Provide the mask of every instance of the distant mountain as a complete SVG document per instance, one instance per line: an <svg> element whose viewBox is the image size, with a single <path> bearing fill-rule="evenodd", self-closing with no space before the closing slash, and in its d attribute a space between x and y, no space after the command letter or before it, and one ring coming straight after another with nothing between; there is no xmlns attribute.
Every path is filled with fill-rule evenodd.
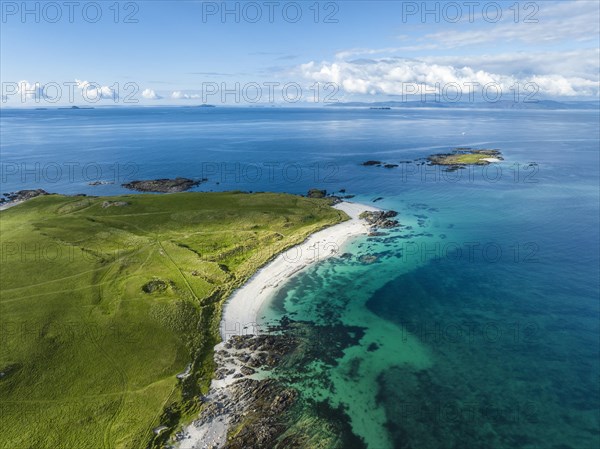
<svg viewBox="0 0 600 449"><path fill-rule="evenodd" d="M470 108L477 109L531 109L564 110L572 109L583 110L592 110L600 108L600 102L596 101L569 101L561 102L549 100L542 100L535 102L515 102L507 100L502 100L497 102L458 102L454 103L446 102L424 101L396 101L374 102L357 102L333 103L326 105L330 107L367 107L371 109L404 108L457 108L466 109Z"/></svg>

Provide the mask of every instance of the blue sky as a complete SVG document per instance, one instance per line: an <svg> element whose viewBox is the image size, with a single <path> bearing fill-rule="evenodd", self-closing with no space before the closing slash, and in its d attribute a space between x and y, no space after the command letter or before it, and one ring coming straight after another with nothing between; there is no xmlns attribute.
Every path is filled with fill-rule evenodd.
<svg viewBox="0 0 600 449"><path fill-rule="evenodd" d="M338 101L362 100L375 101L403 98L417 87L431 93L444 88L480 91L478 85L497 84L507 99L514 85L537 91L536 97L569 100L598 98L600 2L595 0L515 2L402 2L398 1L284 2L251 2L149 1L129 2L99 1L98 7L82 1L70 11L66 2L28 2L27 9L33 12L23 16L22 2L2 2L0 70L4 106L16 103L43 106L45 98L57 97L57 88L43 90L49 82L62 86L58 103L65 103L69 87L63 83L74 83L75 104L83 89L100 104L122 104L128 95L142 104L160 104L221 103L221 89L241 90L249 86L238 102L255 97L256 83L263 90L259 102L289 103L289 97L299 97L294 90L284 99L281 86L290 83L302 87L299 103L316 101L314 83L328 87ZM277 83L271 100L263 83ZM224 103L236 103L235 95L229 95ZM92 23L99 9L103 17ZM225 8L239 13L222 14ZM259 10L262 17L252 24ZM303 16L294 23L298 10ZM498 18L497 4L503 8ZM422 15L426 7L431 13Z"/></svg>

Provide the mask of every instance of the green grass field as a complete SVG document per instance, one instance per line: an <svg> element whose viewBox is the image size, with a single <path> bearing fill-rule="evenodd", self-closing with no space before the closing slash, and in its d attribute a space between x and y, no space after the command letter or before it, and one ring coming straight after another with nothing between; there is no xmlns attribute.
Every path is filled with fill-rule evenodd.
<svg viewBox="0 0 600 449"><path fill-rule="evenodd" d="M490 158L490 155L482 154L454 154L456 155L451 155L446 158L444 163L447 165L462 164L478 164L487 163L486 158Z"/></svg>
<svg viewBox="0 0 600 449"><path fill-rule="evenodd" d="M492 158L497 158L500 153L496 150L474 150L471 152L465 153L459 152L448 154L438 154L430 156L428 159L436 165L486 165L490 163L485 159Z"/></svg>
<svg viewBox="0 0 600 449"><path fill-rule="evenodd" d="M275 254L305 239L309 233L347 218L345 214L330 207L327 199L313 199L281 194L187 193L164 195L130 195L108 198L51 196L39 197L0 213L0 447L14 449L89 449L161 447L169 432L154 436L153 429L161 424L174 428L179 421L191 418L198 411L197 394L207 390L213 370L212 349L217 340L222 301ZM192 362L192 375L181 381L175 377ZM103 207L104 201L125 201L128 205Z"/></svg>

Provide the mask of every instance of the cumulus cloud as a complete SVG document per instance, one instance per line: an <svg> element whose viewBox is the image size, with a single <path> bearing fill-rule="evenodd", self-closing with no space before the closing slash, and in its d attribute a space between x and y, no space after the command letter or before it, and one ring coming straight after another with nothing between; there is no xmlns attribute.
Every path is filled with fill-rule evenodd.
<svg viewBox="0 0 600 449"><path fill-rule="evenodd" d="M171 94L171 98L176 99L197 99L201 98L201 96L197 94L188 94L181 91L175 91Z"/></svg>
<svg viewBox="0 0 600 449"><path fill-rule="evenodd" d="M516 83L536 83L541 94L564 97L587 96L599 96L600 51L597 38L600 33L600 8L597 2L579 1L533 3L525 10L522 4L516 24L514 5L504 10L501 21L492 25L484 20L481 14L474 14L475 21L466 14L459 23L436 28L436 32L415 36L397 36L404 45L374 48L353 48L337 52L333 62L310 63L300 66L300 72L309 79L334 82L349 92L397 94L402 87L400 83L421 83L428 87L435 83L492 81L502 85L503 89ZM479 46L485 50L471 57L460 50L448 55L452 50ZM420 54L416 59L405 58L411 54Z"/></svg>
<svg viewBox="0 0 600 449"><path fill-rule="evenodd" d="M118 92L110 87L108 86L103 86L97 83L93 82L84 81L76 79L75 81L77 86L80 90L83 97L86 101L92 101L92 102L105 99L115 100L114 101L118 100Z"/></svg>
<svg viewBox="0 0 600 449"><path fill-rule="evenodd" d="M142 93L142 97L146 99L155 100L161 99L162 97L157 94L156 93L153 89L147 88Z"/></svg>
<svg viewBox="0 0 600 449"><path fill-rule="evenodd" d="M43 101L51 103L55 103L60 100L62 90L64 87L55 82L44 84L37 82L30 82L27 80L22 80L18 82L4 82L2 88L3 93L1 99L2 103L16 101L23 103L26 103L31 101L36 103Z"/></svg>
<svg viewBox="0 0 600 449"><path fill-rule="evenodd" d="M102 99L110 99L114 101L118 100L118 92L107 86L103 86L99 84L80 80L75 80L75 82L65 82L61 83L53 81L48 83L34 82L30 82L26 80L22 80L18 82L6 82L3 86L2 102L17 100L24 103L29 101L55 103L69 101L77 101L95 102Z"/></svg>
<svg viewBox="0 0 600 449"><path fill-rule="evenodd" d="M597 79L600 72L600 48L589 48L566 51L553 51L549 52L539 51L526 51L492 54L424 57L419 58L425 62L459 66L465 66L477 67L482 70L502 74L518 74L522 76L533 75L545 75L560 74L567 77L578 77L592 80Z"/></svg>
<svg viewBox="0 0 600 449"><path fill-rule="evenodd" d="M535 75L529 78L529 81L537 85L540 91L550 96L598 96L599 88L599 82L577 77L565 77L561 75L555 75L541 76Z"/></svg>
<svg viewBox="0 0 600 449"><path fill-rule="evenodd" d="M348 94L375 94L402 95L405 91L404 84L413 83L421 85L429 92L438 85L477 83L481 84L496 83L506 92L517 83L521 84L534 83L541 96L558 97L597 97L600 90L600 51L597 38L600 33L600 7L597 2L578 1L533 3L524 11L524 4L520 5L520 15L515 24L514 5L504 10L501 22L493 24L486 22L481 14L474 14L475 20L466 15L456 24L443 23L435 27L435 32L398 36L399 42L406 45L372 48L353 48L337 52L331 61L312 61L294 68L293 73L310 80L335 83ZM464 54L465 47L470 47L474 54ZM406 57L418 53L416 58Z"/></svg>
<svg viewBox="0 0 600 449"><path fill-rule="evenodd" d="M446 86L457 86L461 92L478 91L479 87L492 84L500 88L503 93L509 93L515 84L535 83L541 94L552 96L597 96L600 88L598 79L589 79L581 77L552 74L533 74L526 76L490 72L479 68L466 65L455 65L434 62L435 58L423 60L400 58L386 58L382 59L364 59L352 61L320 62L322 63L310 62L297 68L301 76L309 80L325 83L334 83L347 93L354 94L367 94L406 95L408 85L419 85L419 92L438 92Z"/></svg>
<svg viewBox="0 0 600 449"><path fill-rule="evenodd" d="M21 101L32 100L38 101L46 98L46 94L44 90L44 86L38 82L31 83L26 80L22 80L17 83L17 86L13 86L16 94L18 94Z"/></svg>
<svg viewBox="0 0 600 449"><path fill-rule="evenodd" d="M312 62L300 66L303 76L313 81L334 83L349 93L402 95L405 91L405 84L412 83L434 87L438 84L458 83L462 85L473 82L483 84L494 82L511 83L512 79L498 77L483 71L475 71L468 67L457 68L446 65L430 64L422 61L393 58L378 60L363 60L347 62L343 61L332 63L323 62L319 64Z"/></svg>

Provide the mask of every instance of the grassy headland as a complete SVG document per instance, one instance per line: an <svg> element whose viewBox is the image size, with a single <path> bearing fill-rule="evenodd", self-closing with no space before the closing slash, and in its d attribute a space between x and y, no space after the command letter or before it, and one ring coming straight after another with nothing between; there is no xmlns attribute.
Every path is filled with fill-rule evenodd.
<svg viewBox="0 0 600 449"><path fill-rule="evenodd" d="M1 270L0 275L0 386L1 448L134 448L159 447L170 431L155 436L154 429L163 425L174 427L180 420L191 417L198 411L197 394L207 390L213 371L212 349L218 338L221 305L228 295L277 253L304 240L311 232L347 219L347 215L330 207L328 199L314 199L281 194L252 194L232 193L183 193L167 195L128 195L109 198L46 196L36 198L0 213ZM184 372L191 362L190 374L179 380L176 375Z"/></svg>

